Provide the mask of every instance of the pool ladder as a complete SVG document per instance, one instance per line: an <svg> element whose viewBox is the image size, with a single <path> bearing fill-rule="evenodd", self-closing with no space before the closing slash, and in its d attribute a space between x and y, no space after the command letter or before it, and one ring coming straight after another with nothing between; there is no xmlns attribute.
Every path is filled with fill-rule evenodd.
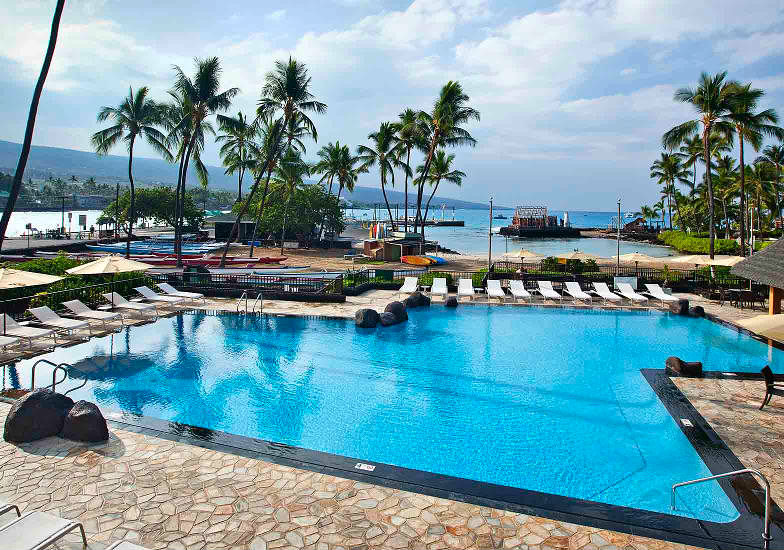
<svg viewBox="0 0 784 550"><path fill-rule="evenodd" d="M764 530L762 536L766 542L771 540L770 529L770 508L771 504L770 493L770 484L766 477L761 472L751 469L742 469L740 470L732 471L674 484L671 490L671 508L676 511L676 500L675 493L676 489L683 486L695 484L722 478L735 476L745 474L750 474L758 478L762 482L765 493L765 503Z"/></svg>
<svg viewBox="0 0 784 550"><path fill-rule="evenodd" d="M40 364L45 364L53 367L51 390L56 392L56 386L64 382L68 377L68 368L78 372L78 369L67 363L56 364L46 359L39 359L33 364L31 372L31 384L30 391L35 390L35 379L36 367ZM63 396L86 385L88 379L85 377L82 384L70 389L63 393ZM57 371L62 372L62 378L57 379ZM10 366L14 364L3 365L3 370Z"/></svg>
<svg viewBox="0 0 784 550"><path fill-rule="evenodd" d="M240 307L244 300L244 313L248 314L248 307L249 293L247 290L242 293L237 303L236 309L237 313L240 313ZM263 297L261 292L259 292L253 302L249 313L254 313L256 310L256 306L259 305L259 312L263 312Z"/></svg>

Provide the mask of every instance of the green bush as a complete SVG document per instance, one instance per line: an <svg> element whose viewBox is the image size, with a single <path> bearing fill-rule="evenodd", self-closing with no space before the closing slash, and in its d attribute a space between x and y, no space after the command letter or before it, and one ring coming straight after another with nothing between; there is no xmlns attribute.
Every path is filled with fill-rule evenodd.
<svg viewBox="0 0 784 550"><path fill-rule="evenodd" d="M487 268L482 268L479 272L472 275L472 283L473 287L478 288L483 287L483 280L488 270Z"/></svg>
<svg viewBox="0 0 784 550"><path fill-rule="evenodd" d="M665 244L674 248L683 253L698 254L709 254L709 238L695 237L680 231L664 231L659 234L658 239ZM714 249L716 254L733 254L737 253L739 248L737 243L733 240L729 239L720 239L716 238L714 242Z"/></svg>
<svg viewBox="0 0 784 550"><path fill-rule="evenodd" d="M432 286L434 278L445 278L447 286L452 286L453 282L452 276L450 273L440 272L429 272L419 276L419 285L426 286Z"/></svg>
<svg viewBox="0 0 784 550"><path fill-rule="evenodd" d="M563 271L560 267L558 260L554 257L548 257L541 261L540 268L542 272L561 272Z"/></svg>
<svg viewBox="0 0 784 550"><path fill-rule="evenodd" d="M776 241L757 241L755 244L755 251L759 251L764 249L774 243Z"/></svg>

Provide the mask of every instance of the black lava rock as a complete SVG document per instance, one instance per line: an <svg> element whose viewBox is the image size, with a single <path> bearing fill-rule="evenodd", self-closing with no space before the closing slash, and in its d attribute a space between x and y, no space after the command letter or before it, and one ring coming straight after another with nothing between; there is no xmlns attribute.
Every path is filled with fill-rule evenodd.
<svg viewBox="0 0 784 550"><path fill-rule="evenodd" d="M703 367L702 362L686 362L675 356L672 356L667 358L665 365L667 374L673 374L691 377L702 377Z"/></svg>
<svg viewBox="0 0 784 550"><path fill-rule="evenodd" d="M420 292L415 292L406 298L403 303L408 308L426 307L430 305L431 302L429 297L426 296Z"/></svg>
<svg viewBox="0 0 784 550"><path fill-rule="evenodd" d="M400 323L400 322L394 314L390 312L384 312L379 314L380 322L382 326L389 326L394 325Z"/></svg>
<svg viewBox="0 0 784 550"><path fill-rule="evenodd" d="M60 433L61 437L73 440L87 442L95 442L106 441L109 436L107 424L105 419L96 405L90 402L82 400L75 403L65 418L62 430Z"/></svg>
<svg viewBox="0 0 784 550"><path fill-rule="evenodd" d="M446 307L455 308L458 306L458 301L456 297L452 296L446 299L445 304Z"/></svg>
<svg viewBox="0 0 784 550"><path fill-rule="evenodd" d="M703 317L705 316L705 312L703 307L701 306L694 306L689 308L689 315L692 317Z"/></svg>
<svg viewBox="0 0 784 550"><path fill-rule="evenodd" d="M8 413L4 428L4 436L5 441L18 443L34 441L59 434L63 427L65 417L74 405L73 399L47 389L38 389L17 400Z"/></svg>
<svg viewBox="0 0 784 550"><path fill-rule="evenodd" d="M363 328L372 328L376 327L379 321L379 314L375 310L371 309L361 309L356 312L355 317L355 326Z"/></svg>
<svg viewBox="0 0 784 550"><path fill-rule="evenodd" d="M408 321L408 317L405 305L401 302L397 301L393 301L388 304L385 308L384 312L393 314L398 322Z"/></svg>
<svg viewBox="0 0 784 550"><path fill-rule="evenodd" d="M681 298L676 302L671 302L669 306L670 312L677 315L681 315L685 316L689 315L689 303L688 299Z"/></svg>

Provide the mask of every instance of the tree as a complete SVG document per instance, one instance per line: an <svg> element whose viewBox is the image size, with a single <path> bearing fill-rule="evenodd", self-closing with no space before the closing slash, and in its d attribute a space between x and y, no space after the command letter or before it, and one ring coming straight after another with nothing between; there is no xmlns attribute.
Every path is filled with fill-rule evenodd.
<svg viewBox="0 0 784 550"><path fill-rule="evenodd" d="M215 141L222 144L220 151L227 175L238 174L238 190L237 201L242 200L242 184L244 176L251 163L257 155L258 145L255 140L258 134L258 120L249 121L241 111L234 117L218 115L217 120L221 134L217 136Z"/></svg>
<svg viewBox="0 0 784 550"><path fill-rule="evenodd" d="M120 139L124 140L129 153L128 168L128 175L130 186L130 210L126 249L126 257L130 257L130 244L132 236L133 223L135 219L134 206L135 189L133 175L133 149L137 138L143 138L169 162L173 158L166 145L166 136L155 127L163 123L163 110L161 106L147 97L149 92L148 87L140 87L134 95L133 89L129 87L129 94L118 107L104 107L100 110L97 119L100 123L112 119L113 125L97 132L92 137L92 143L99 155L106 155Z"/></svg>
<svg viewBox="0 0 784 550"><path fill-rule="evenodd" d="M423 148L421 127L419 123L417 112L409 108L398 114L399 120L395 125L396 131L395 139L397 144L398 158L402 163L403 155L405 155L405 162L403 165L405 175L404 194L404 231L408 233L408 184L409 178L412 174L410 161L411 151L414 147Z"/></svg>
<svg viewBox="0 0 784 550"><path fill-rule="evenodd" d="M142 188L136 190L134 200L135 204L133 218L130 215L130 191L125 191L119 198L119 203L115 199L102 211L102 217L116 219L122 225L126 227L137 223L141 220L147 219L173 226L176 220L175 210L176 191L169 187L161 186L162 187ZM184 219L189 227L199 227L203 220L204 214L197 206L191 194L187 194L184 204Z"/></svg>
<svg viewBox="0 0 784 550"><path fill-rule="evenodd" d="M273 183L282 196L282 201L285 203L282 229L281 234L281 254L283 253L286 228L286 220L289 203L295 191L303 187L305 184L304 178L311 174L311 166L301 158L301 154L290 148L279 161L276 171L276 175Z"/></svg>
<svg viewBox="0 0 784 550"><path fill-rule="evenodd" d="M419 125L427 144L426 156L422 173L418 181L417 206L416 218L421 224L424 237L424 224L421 217L424 181L430 172L430 166L437 147L466 145L475 146L477 142L463 126L471 120L480 121L480 115L478 111L468 105L470 99L458 81L450 81L442 87L431 113L421 111L418 115Z"/></svg>
<svg viewBox="0 0 784 550"><path fill-rule="evenodd" d="M657 219L659 214L658 210L654 207L646 206L648 205L643 205L640 209L640 213L646 221L652 221Z"/></svg>
<svg viewBox="0 0 784 550"><path fill-rule="evenodd" d="M664 186L664 190L667 197L668 206L670 221L668 221L672 230L672 202L675 189L675 183L682 183L688 185L691 172L685 169L681 163L680 155L663 152L660 157L652 165L650 169L650 178L657 179L658 183Z"/></svg>
<svg viewBox="0 0 784 550"><path fill-rule="evenodd" d="M722 205L725 225L725 238L730 239L730 222L728 208L728 202L731 203L736 193L737 170L735 163L735 159L728 155L717 158L716 165L716 174L715 191Z"/></svg>
<svg viewBox="0 0 784 550"><path fill-rule="evenodd" d="M262 95L258 103L257 113L259 117L267 117L271 120L277 112L282 112L282 118L271 123L271 154L265 160L263 169L258 172L249 196L244 205L237 214L237 218L228 238L222 254L221 266L225 265L225 260L230 244L238 231L240 221L247 211L264 173L268 174L264 193L266 197L271 171L271 167L280 154L280 139L291 118L297 114L301 115L301 121L316 141L317 131L315 125L306 114L308 112L325 113L327 105L316 100L310 90L311 79L308 75L306 66L290 57L288 63L277 60L275 70L267 73L262 91Z"/></svg>
<svg viewBox="0 0 784 550"><path fill-rule="evenodd" d="M452 164L455 158L454 154L447 155L443 150L438 150L433 158L428 178L433 188L425 207L424 219L426 220L430 204L442 180L460 186L464 177L466 177L465 173L461 171L452 169Z"/></svg>
<svg viewBox="0 0 784 550"><path fill-rule="evenodd" d="M321 148L317 153L320 160L313 166L313 173L322 174L319 184L323 184L326 180L328 183L328 189L327 194L331 196L332 187L334 178L338 174L341 167L340 161L342 148L338 140L335 144L329 143ZM323 222L319 230L318 237L321 241L324 226ZM326 211L324 214L326 222Z"/></svg>
<svg viewBox="0 0 784 550"><path fill-rule="evenodd" d="M8 225L22 187L23 178L30 150L38 107L45 82L53 57L56 45L61 17L66 0L58 0L54 12L48 45L44 60L34 91L29 111L21 152L10 188L9 194L3 214L0 220L0 250L3 244Z"/></svg>
<svg viewBox="0 0 784 550"><path fill-rule="evenodd" d="M784 165L784 144L768 145L763 151L762 156L755 160L755 163L760 162L768 164L772 167L775 167L775 178L774 182L776 202L776 210L774 220L782 216L782 198L781 193L782 177L782 165Z"/></svg>
<svg viewBox="0 0 784 550"><path fill-rule="evenodd" d="M269 114L259 118L259 133L261 140L260 147L255 152L256 156L253 160L251 171L255 181L260 181L264 175L264 170L268 167L267 176L259 210L254 216L254 226L248 256L253 257L254 244L260 217L263 212L268 194L268 187L272 174L277 167L277 158L284 147L284 142L279 138L282 130L282 119L273 122ZM272 162L268 165L266 160L271 158Z"/></svg>
<svg viewBox="0 0 784 550"><path fill-rule="evenodd" d="M697 113L698 118L687 121L667 131L661 139L665 148L672 150L681 145L687 139L701 132L703 147L703 158L706 164L705 179L708 195L709 227L709 257L714 258L715 242L715 232L713 190L711 178L711 156L709 139L714 132L730 140L734 129L730 116L737 103L747 100L740 89L739 82L726 80L726 71L713 75L702 73L696 88L681 88L675 92L674 100L691 104Z"/></svg>
<svg viewBox="0 0 784 550"><path fill-rule="evenodd" d="M756 152L760 150L764 136L773 136L784 139L784 131L776 125L778 118L775 110L771 109L756 112L758 100L765 94L761 89L753 89L749 83L738 88L737 92L740 99L732 103L729 119L734 125L739 144L740 182L740 210L744 214L745 188L745 175L744 142L748 142ZM746 246L746 237L744 223L745 215L741 215L740 222L741 256L745 256Z"/></svg>
<svg viewBox="0 0 784 550"><path fill-rule="evenodd" d="M748 174L748 181L749 193L753 200L753 206L756 210L757 214L757 229L760 230L762 226L761 222L762 216L762 203L773 197L774 192L773 183L774 174L772 168L769 164L760 162L746 167ZM742 211L742 217L746 213Z"/></svg>
<svg viewBox="0 0 784 550"><path fill-rule="evenodd" d="M371 142L371 146L359 145L356 150L363 169L367 170L372 167L378 166L380 177L382 193L385 201L391 223L394 231L395 223L386 193L387 178L390 178L392 186L394 186L394 169L403 165L396 156L395 145L395 126L389 122L383 122L378 131L369 133L368 138Z"/></svg>
<svg viewBox="0 0 784 550"><path fill-rule="evenodd" d="M190 107L190 112L187 118L191 125L190 140L185 149L185 161L181 164L180 189L180 200L178 204L184 199L188 165L190 157L193 152L199 133L198 129L209 116L220 111L225 111L231 106L231 101L239 92L239 88L230 88L224 91L219 91L221 70L219 59L215 57L204 59L194 58L196 70L193 78L188 77L178 65L174 67L176 77L174 88L187 102ZM177 265L182 266L181 253L181 236L177 233L175 245L177 249ZM201 183L206 186L206 177Z"/></svg>

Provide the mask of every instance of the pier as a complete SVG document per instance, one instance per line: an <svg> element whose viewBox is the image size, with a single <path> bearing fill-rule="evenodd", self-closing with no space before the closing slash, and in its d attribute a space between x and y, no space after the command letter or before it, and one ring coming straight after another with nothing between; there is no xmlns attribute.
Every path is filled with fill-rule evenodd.
<svg viewBox="0 0 784 550"><path fill-rule="evenodd" d="M559 222L557 216L548 215L548 209L544 206L517 206L515 210L511 225L500 228L499 233L504 236L523 238L559 238L580 237L581 233L579 229L571 227L568 222L568 214Z"/></svg>

